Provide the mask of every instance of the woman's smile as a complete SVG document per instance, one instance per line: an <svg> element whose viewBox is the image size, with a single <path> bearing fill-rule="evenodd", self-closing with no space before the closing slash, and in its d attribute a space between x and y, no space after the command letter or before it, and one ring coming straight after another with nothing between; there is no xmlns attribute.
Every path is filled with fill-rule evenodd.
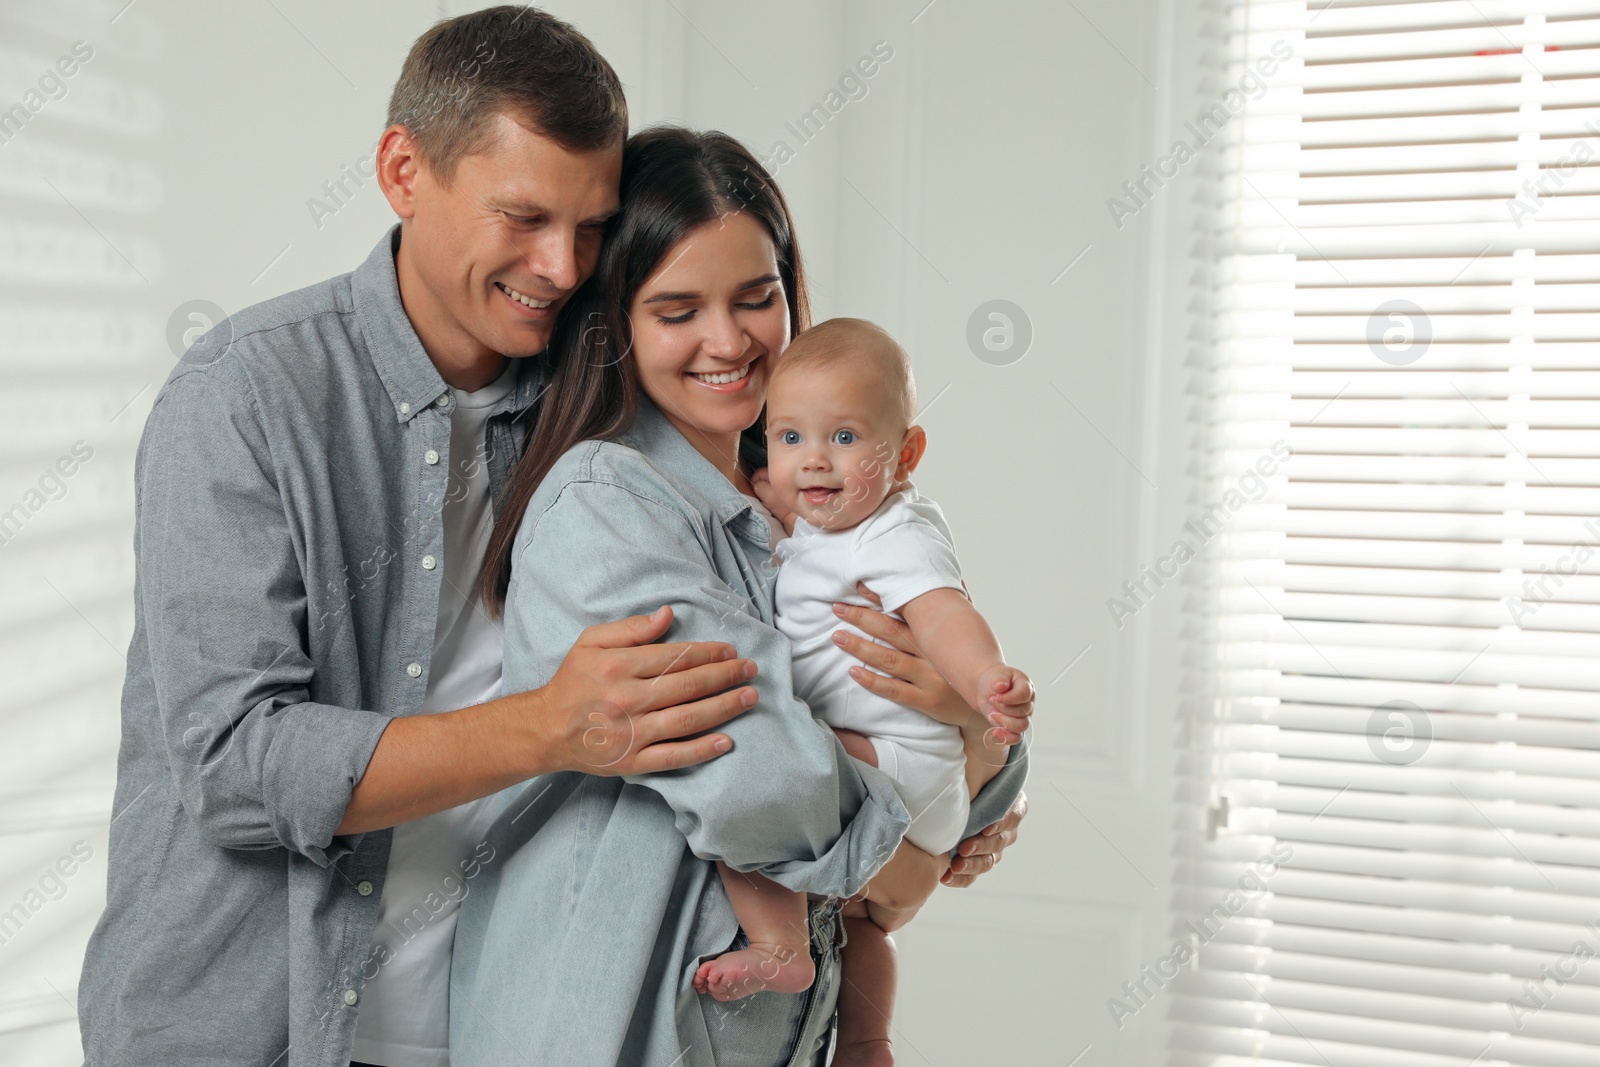
<svg viewBox="0 0 1600 1067"><path fill-rule="evenodd" d="M755 358L732 370L715 372L702 372L688 371L684 373L707 388L720 393L732 393L742 391L748 383L751 369L756 363Z"/></svg>

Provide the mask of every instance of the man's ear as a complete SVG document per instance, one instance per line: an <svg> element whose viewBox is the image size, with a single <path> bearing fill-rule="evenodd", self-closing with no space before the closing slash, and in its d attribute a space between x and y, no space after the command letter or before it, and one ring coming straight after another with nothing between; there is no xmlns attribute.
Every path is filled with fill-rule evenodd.
<svg viewBox="0 0 1600 1067"><path fill-rule="evenodd" d="M907 429L902 441L895 473L895 481L905 481L917 466L925 452L927 440L925 432L919 425L913 425Z"/></svg>
<svg viewBox="0 0 1600 1067"><path fill-rule="evenodd" d="M393 125L384 131L378 146L376 176L384 195L397 215L403 219L413 218L416 208L416 183L423 164L415 142L409 130L404 125Z"/></svg>

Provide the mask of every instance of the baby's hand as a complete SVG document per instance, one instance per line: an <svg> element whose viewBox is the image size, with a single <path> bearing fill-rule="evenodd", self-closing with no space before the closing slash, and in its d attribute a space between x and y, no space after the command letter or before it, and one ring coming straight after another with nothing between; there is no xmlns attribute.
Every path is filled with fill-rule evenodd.
<svg viewBox="0 0 1600 1067"><path fill-rule="evenodd" d="M753 493L771 513L781 522L785 529L785 536L792 536L797 515L787 509L772 486L767 468L763 467L753 471L750 479Z"/></svg>
<svg viewBox="0 0 1600 1067"><path fill-rule="evenodd" d="M1033 709L1034 689L1028 677L1020 670L1001 664L985 670L978 680L979 712L996 728L993 740L1006 745L1020 742L1022 732L1026 729Z"/></svg>

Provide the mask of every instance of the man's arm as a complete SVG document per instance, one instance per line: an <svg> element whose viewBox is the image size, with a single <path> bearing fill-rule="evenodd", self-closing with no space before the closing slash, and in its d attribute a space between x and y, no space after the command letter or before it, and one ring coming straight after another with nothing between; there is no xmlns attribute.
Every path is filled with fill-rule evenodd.
<svg viewBox="0 0 1600 1067"><path fill-rule="evenodd" d="M306 648L307 594L296 545L277 485L273 456L244 386L226 365L178 374L162 389L140 443L136 473L138 582L142 629L157 701L159 735L179 799L201 834L218 846L243 849L288 848L326 866L354 849L350 835L486 796L571 755L562 745L570 703L600 696L624 715L684 700L682 724L698 731L741 709L734 694L704 702L707 694L737 682L739 661L713 659L731 648L700 645L683 657L698 666L671 675L675 685L648 688L638 680L675 649L618 647L585 653L552 692L440 715L391 719L375 711L316 701L316 668ZM651 754L650 759L692 759L715 750L715 735ZM620 646L667 626L664 618L651 625L628 620L606 639ZM668 711L641 723L641 736L681 735ZM360 781L361 800L348 812Z"/></svg>
<svg viewBox="0 0 1600 1067"><path fill-rule="evenodd" d="M353 792L337 834L354 834L411 820L485 796L535 776L569 769L610 776L676 769L711 759L731 748L731 738L721 733L692 736L714 728L756 704L756 689L740 684L755 675L753 662L733 659L733 646L718 642L654 644L672 623L671 609L664 606L649 616L637 616L585 629L548 686L452 712L391 719ZM614 761L595 759L596 731L631 737L634 743ZM597 720L584 710L604 707ZM673 673L671 686L659 683Z"/></svg>

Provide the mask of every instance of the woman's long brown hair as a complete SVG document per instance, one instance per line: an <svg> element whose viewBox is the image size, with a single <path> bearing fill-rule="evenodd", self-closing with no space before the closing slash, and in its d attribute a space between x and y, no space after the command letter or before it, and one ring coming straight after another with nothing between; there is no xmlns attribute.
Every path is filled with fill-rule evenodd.
<svg viewBox="0 0 1600 1067"><path fill-rule="evenodd" d="M764 224L773 242L789 312L791 336L810 325L803 270L787 203L770 175L745 147L725 133L658 125L632 136L625 146L621 180L622 211L611 223L594 275L574 295L558 323L545 357L552 361L551 376L537 410L535 427L498 503L496 518L479 581L480 597L493 616L501 611L509 585L513 546L529 501L557 459L583 441L614 438L630 426L637 408L638 380L632 356L632 329L628 312L637 291L687 233L732 211L746 211ZM765 463L765 412L741 437L741 456L757 467Z"/></svg>

